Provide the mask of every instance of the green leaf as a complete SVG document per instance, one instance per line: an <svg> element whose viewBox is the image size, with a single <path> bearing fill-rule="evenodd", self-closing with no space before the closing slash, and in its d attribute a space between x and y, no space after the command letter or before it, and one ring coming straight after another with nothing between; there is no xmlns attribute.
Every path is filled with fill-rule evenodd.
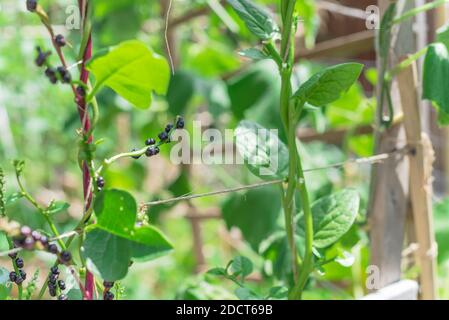
<svg viewBox="0 0 449 320"><path fill-rule="evenodd" d="M7 197L5 202L6 206L14 204L16 202L22 198L23 198L23 194L21 192L17 192L12 194Z"/></svg>
<svg viewBox="0 0 449 320"><path fill-rule="evenodd" d="M169 111L173 116L185 114L187 108L190 102L194 96L195 90L196 77L191 73L184 71L178 71L171 79L167 94L167 101L169 105Z"/></svg>
<svg viewBox="0 0 449 320"><path fill-rule="evenodd" d="M131 260L136 261L148 261L169 253L173 248L171 244L159 230L154 227L146 225L140 227L136 227L137 210L137 205L133 197L128 192L117 190L104 190L97 199L94 205L95 212L97 216L97 223L89 228L83 247L83 256L89 260L91 267L99 273L103 279L110 281L115 281L125 277Z"/></svg>
<svg viewBox="0 0 449 320"><path fill-rule="evenodd" d="M58 213L64 211L70 207L70 204L66 202L62 201L52 201L46 210L46 213L50 215L53 215Z"/></svg>
<svg viewBox="0 0 449 320"><path fill-rule="evenodd" d="M356 82L360 75L363 68L363 64L353 63L346 63L329 67L319 72L313 76L306 82L302 85L294 95L294 97L304 103L308 103L314 106L323 106L335 101L340 98L342 94L349 90L350 87Z"/></svg>
<svg viewBox="0 0 449 320"><path fill-rule="evenodd" d="M329 246L334 243L344 235L350 228L354 222L358 213L360 201L357 191L351 189L347 189L331 195L321 198L312 204L312 208L314 235L313 245L317 248L324 248ZM304 217L302 212L297 216L298 222L297 232L299 236L304 237Z"/></svg>
<svg viewBox="0 0 449 320"><path fill-rule="evenodd" d="M142 42L134 40L124 42L93 57L88 63L87 68L95 75L96 81L95 86L91 95L95 95L98 90L103 86L108 86L125 99L137 107L143 109L149 108L152 100L152 91L163 96L166 92L168 87L170 76L170 68L165 58L155 53Z"/></svg>
<svg viewBox="0 0 449 320"><path fill-rule="evenodd" d="M262 179L266 180L281 179L286 178L288 174L289 158L288 150L284 143L280 141L277 135L271 130L266 129L256 123L244 120L240 122L235 132L236 144L237 149L240 155L251 172Z"/></svg>
<svg viewBox="0 0 449 320"><path fill-rule="evenodd" d="M378 48L379 54L383 59L387 59L391 41L391 31L392 25L391 23L394 18L396 14L396 3L394 2L389 5L383 16L378 33Z"/></svg>
<svg viewBox="0 0 449 320"><path fill-rule="evenodd" d="M234 258L230 266L230 270L233 276L239 276L243 278L247 277L249 275L253 272L253 265L251 261L247 258L242 256L237 256L239 257Z"/></svg>
<svg viewBox="0 0 449 320"><path fill-rule="evenodd" d="M234 227L239 228L244 238L256 252L261 242L265 239L277 229L279 228L276 223L281 212L281 204L279 190L274 187L265 187L258 189L250 190L243 194L232 194L224 203L222 207L222 216L229 230Z"/></svg>
<svg viewBox="0 0 449 320"><path fill-rule="evenodd" d="M246 0L228 0L228 2L233 8L242 20L243 20L250 31L261 40L270 40L279 29L274 21L266 11L259 6L250 1Z"/></svg>
<svg viewBox="0 0 449 320"><path fill-rule="evenodd" d="M244 287L240 287L235 290L235 292L236 296L241 300L262 300L262 298L248 288Z"/></svg>
<svg viewBox="0 0 449 320"><path fill-rule="evenodd" d="M256 48L249 48L239 52L239 55L254 60L260 60L267 59L270 57L262 51Z"/></svg>
<svg viewBox="0 0 449 320"><path fill-rule="evenodd" d="M435 43L429 46L425 59L424 65L423 86L423 98L432 101L439 114L439 122L441 125L445 125L449 124L449 91L446 89L449 88L449 49L442 43Z"/></svg>
<svg viewBox="0 0 449 320"><path fill-rule="evenodd" d="M227 274L225 269L220 267L216 267L218 268L214 268L207 271L207 274L217 276L226 276Z"/></svg>
<svg viewBox="0 0 449 320"><path fill-rule="evenodd" d="M7 251L10 249L8 239L7 240L7 235L2 231L0 231L0 252Z"/></svg>

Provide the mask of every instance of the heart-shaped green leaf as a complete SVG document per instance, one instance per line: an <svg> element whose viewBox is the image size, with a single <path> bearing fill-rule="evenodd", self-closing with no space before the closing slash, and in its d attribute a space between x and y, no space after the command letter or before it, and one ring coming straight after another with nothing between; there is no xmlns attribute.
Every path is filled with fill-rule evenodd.
<svg viewBox="0 0 449 320"><path fill-rule="evenodd" d="M148 225L136 227L137 205L134 199L129 193L119 190L104 190L97 199L94 205L96 215L98 219L96 224L89 228L83 247L83 254L85 258L89 260L90 266L101 275L102 278L111 281L119 280L125 277L128 271L130 260L141 261L148 261L169 253L173 247L163 234L156 228Z"/></svg>
<svg viewBox="0 0 449 320"><path fill-rule="evenodd" d="M266 180L281 179L287 177L288 173L289 159L288 149L282 141L280 141L275 131L266 129L254 122L246 121L240 122L235 132L237 150L241 156L251 172L262 179Z"/></svg>
<svg viewBox="0 0 449 320"><path fill-rule="evenodd" d="M143 109L149 108L151 104L153 91L161 95L166 94L170 77L170 68L165 58L155 53L143 43L136 40L124 42L115 47L113 47L98 54L91 59L87 65L87 69L93 73L96 79L95 85L90 97L96 94L102 86L108 86L125 99L137 107Z"/></svg>
<svg viewBox="0 0 449 320"><path fill-rule="evenodd" d="M350 228L354 222L358 213L360 200L357 190L347 189L337 193L321 198L312 204L312 208L314 235L313 245L317 248L324 248L329 246L334 243L344 235ZM304 237L304 217L302 212L297 216L298 222L297 232L300 237Z"/></svg>
<svg viewBox="0 0 449 320"><path fill-rule="evenodd" d="M279 29L274 21L266 11L259 6L252 2L247 0L228 0L228 2L233 8L242 20L243 20L250 31L261 40L270 40Z"/></svg>
<svg viewBox="0 0 449 320"><path fill-rule="evenodd" d="M363 64L353 63L345 63L326 68L313 76L306 82L302 85L294 95L294 97L303 103L308 103L314 106L323 106L335 101L353 85L359 77L363 68Z"/></svg>

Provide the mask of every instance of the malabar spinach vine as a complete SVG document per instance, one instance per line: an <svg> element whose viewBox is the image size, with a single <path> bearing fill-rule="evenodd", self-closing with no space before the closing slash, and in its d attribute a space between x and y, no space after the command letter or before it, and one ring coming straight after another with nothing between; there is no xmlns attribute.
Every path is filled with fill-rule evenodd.
<svg viewBox="0 0 449 320"><path fill-rule="evenodd" d="M283 205L286 236L289 244L293 282L289 289L288 298L293 299L300 299L312 272L323 262L318 250L330 246L349 230L355 219L359 208L359 196L354 190L344 190L311 203L307 187L307 181L299 152L296 131L300 117L307 106L322 107L336 100L356 82L364 66L356 63L347 63L326 68L302 84L297 90L293 90L292 77L295 61L295 35L298 28L300 1L292 0L281 0L279 6L280 28L267 10L248 0L229 0L228 2L245 23L247 27L261 42L261 48L252 48L242 51L244 56L256 59L263 57L272 59L277 66L281 80L280 104L280 114L287 139L287 147L275 136L269 135L267 145L278 145L278 169L270 175L260 175L257 170L270 165L260 159L270 159L269 147L262 146L256 137L258 132L262 127L249 121L242 121L237 128L236 136L240 139L244 138L245 144L236 144L251 171L263 179L283 178L285 182L280 190ZM226 272L220 272L227 277L231 276ZM297 248L299 242L303 247Z"/></svg>

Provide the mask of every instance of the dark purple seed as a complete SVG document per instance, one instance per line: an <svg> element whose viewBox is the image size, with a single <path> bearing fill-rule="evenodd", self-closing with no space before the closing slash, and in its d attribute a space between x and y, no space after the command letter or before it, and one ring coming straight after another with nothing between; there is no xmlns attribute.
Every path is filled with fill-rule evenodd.
<svg viewBox="0 0 449 320"><path fill-rule="evenodd" d="M104 281L103 284L106 289L110 289L114 286L114 282L108 281Z"/></svg>
<svg viewBox="0 0 449 320"><path fill-rule="evenodd" d="M137 160L138 159L142 156L132 156L132 158ZM135 148L131 150L131 152L135 152L139 150Z"/></svg>
<svg viewBox="0 0 449 320"><path fill-rule="evenodd" d="M155 151L153 147L151 147L147 149L145 153L145 154L147 157L151 157L155 155Z"/></svg>
<svg viewBox="0 0 449 320"><path fill-rule="evenodd" d="M57 266L53 266L51 269L51 273L54 274L59 275L60 272Z"/></svg>
<svg viewBox="0 0 449 320"><path fill-rule="evenodd" d="M64 263L69 263L71 261L72 257L70 252L66 251L62 251L60 255L60 260Z"/></svg>
<svg viewBox="0 0 449 320"><path fill-rule="evenodd" d="M55 43L60 47L64 47L66 45L66 41L64 36L60 34L58 34L55 38Z"/></svg>
<svg viewBox="0 0 449 320"><path fill-rule="evenodd" d="M18 276L15 281L16 284L19 285L23 283L25 279L24 279L19 276Z"/></svg>
<svg viewBox="0 0 449 320"><path fill-rule="evenodd" d="M168 133L172 130L174 126L172 124L168 124L165 129L165 132Z"/></svg>
<svg viewBox="0 0 449 320"><path fill-rule="evenodd" d="M151 138L150 138L146 140L145 143L146 146L150 146L155 144L156 143L155 139Z"/></svg>
<svg viewBox="0 0 449 320"><path fill-rule="evenodd" d="M114 294L112 292L108 291L104 293L104 300L113 300L114 298Z"/></svg>
<svg viewBox="0 0 449 320"><path fill-rule="evenodd" d="M21 269L19 271L20 277L22 277L25 281L27 276L26 272Z"/></svg>
<svg viewBox="0 0 449 320"><path fill-rule="evenodd" d="M96 183L97 183L97 187L100 188L104 188L105 184L105 181L103 177L98 177Z"/></svg>
<svg viewBox="0 0 449 320"><path fill-rule="evenodd" d="M56 282L58 279L58 274L51 274L49 278L49 283L54 284L52 285L56 284Z"/></svg>
<svg viewBox="0 0 449 320"><path fill-rule="evenodd" d="M86 93L85 89L83 88L85 87L79 86L76 89L76 90L79 96L80 95L81 97L85 97Z"/></svg>
<svg viewBox="0 0 449 320"><path fill-rule="evenodd" d="M17 276L16 272L12 271L14 272L10 272L9 277L9 278L11 282L15 282L17 278Z"/></svg>
<svg viewBox="0 0 449 320"><path fill-rule="evenodd" d="M49 244L47 248L47 249L50 253L57 254L58 252L58 248L56 244Z"/></svg>
<svg viewBox="0 0 449 320"><path fill-rule="evenodd" d="M155 147L154 149L155 155L159 154L160 152L160 148L159 147Z"/></svg>
<svg viewBox="0 0 449 320"><path fill-rule="evenodd" d="M49 288L49 293L51 297L55 297L56 295L56 288L50 287Z"/></svg>
<svg viewBox="0 0 449 320"><path fill-rule="evenodd" d="M17 268L23 268L24 266L24 262L22 258L17 258L15 261L15 266L16 264Z"/></svg>
<svg viewBox="0 0 449 320"><path fill-rule="evenodd" d="M58 300L63 301L68 300L68 298L65 294L61 294L58 298Z"/></svg>
<svg viewBox="0 0 449 320"><path fill-rule="evenodd" d="M37 0L27 0L26 3L27 10L31 12L35 12L37 8Z"/></svg>
<svg viewBox="0 0 449 320"><path fill-rule="evenodd" d="M8 254L9 257L14 260L15 259L17 258L17 252L12 253Z"/></svg>
<svg viewBox="0 0 449 320"><path fill-rule="evenodd" d="M161 141L166 141L168 139L168 135L167 132L163 131L165 132L160 133L158 136Z"/></svg>
<svg viewBox="0 0 449 320"><path fill-rule="evenodd" d="M176 128L179 129L183 129L185 127L185 123L183 118L181 117L179 117L176 124Z"/></svg>
<svg viewBox="0 0 449 320"><path fill-rule="evenodd" d="M65 282L63 280L59 280L58 282L58 286L60 289L61 290L65 290L66 288Z"/></svg>

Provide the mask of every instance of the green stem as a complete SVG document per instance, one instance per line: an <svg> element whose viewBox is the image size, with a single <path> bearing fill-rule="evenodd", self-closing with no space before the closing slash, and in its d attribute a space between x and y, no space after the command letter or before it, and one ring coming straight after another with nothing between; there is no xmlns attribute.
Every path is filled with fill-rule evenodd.
<svg viewBox="0 0 449 320"><path fill-rule="evenodd" d="M400 16L394 19L391 23L392 25L397 24L399 24L415 16L420 13L428 11L436 8L446 3L449 3L449 0L438 0L410 10L406 12Z"/></svg>

